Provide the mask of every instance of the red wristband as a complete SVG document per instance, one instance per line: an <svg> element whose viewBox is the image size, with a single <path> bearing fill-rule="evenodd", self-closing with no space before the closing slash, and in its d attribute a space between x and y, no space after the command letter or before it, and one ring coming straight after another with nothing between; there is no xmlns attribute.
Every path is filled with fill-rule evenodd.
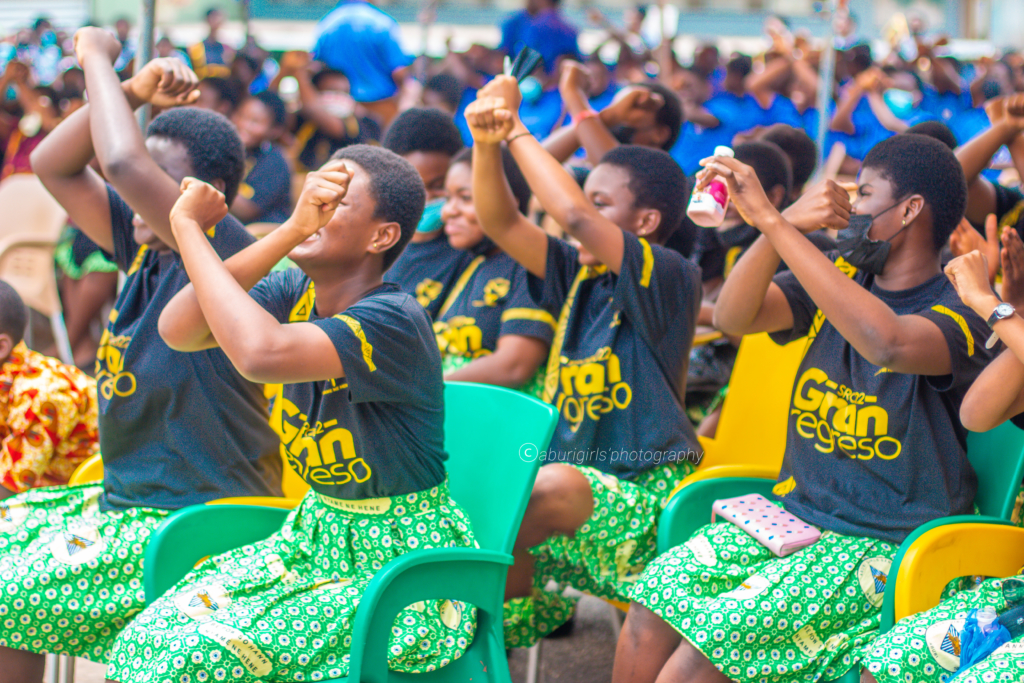
<svg viewBox="0 0 1024 683"><path fill-rule="evenodd" d="M599 113L593 109L586 109L577 115L573 117L573 125L577 126L583 121L591 118L595 118L599 116Z"/></svg>

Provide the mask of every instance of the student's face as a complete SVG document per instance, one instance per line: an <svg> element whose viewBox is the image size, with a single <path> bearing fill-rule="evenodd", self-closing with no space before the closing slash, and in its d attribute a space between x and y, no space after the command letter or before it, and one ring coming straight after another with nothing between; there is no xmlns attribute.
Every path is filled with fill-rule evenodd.
<svg viewBox="0 0 1024 683"><path fill-rule="evenodd" d="M194 175L194 170L186 148L179 141L159 136L150 136L145 141L146 147L150 155L159 167L172 178L175 182L179 183L186 177ZM133 218L134 240L141 245L147 245L151 250L163 251L170 248L162 242L139 215L135 214Z"/></svg>
<svg viewBox="0 0 1024 683"><path fill-rule="evenodd" d="M634 206L635 198L629 187L630 178L628 172L623 168L609 164L599 164L590 172L584 185L584 192L587 198L600 214L626 232L636 234L639 228L638 221L638 212ZM601 264L582 244L574 243L579 251L579 264L590 266Z"/></svg>
<svg viewBox="0 0 1024 683"><path fill-rule="evenodd" d="M249 99L242 103L231 118L246 149L250 150L259 147L264 141L269 140L274 123L272 113L263 103L256 99Z"/></svg>
<svg viewBox="0 0 1024 683"><path fill-rule="evenodd" d="M892 184L875 169L868 167L863 167L858 177L858 197L853 203L853 213L875 216L867 237L876 240L884 240L892 238L902 226L903 216L900 207L892 208L895 203L904 198L892 196ZM902 234L893 241L894 248Z"/></svg>
<svg viewBox="0 0 1024 683"><path fill-rule="evenodd" d="M201 80L199 86L200 96L192 106L204 109L217 112L229 117L232 115L230 102L222 99L217 89Z"/></svg>
<svg viewBox="0 0 1024 683"><path fill-rule="evenodd" d="M367 172L350 160L346 160L345 164L354 173L347 192L328 224L293 249L289 256L299 267L326 266L342 269L358 265L365 257L383 222L373 217L376 207L371 191L370 180Z"/></svg>
<svg viewBox="0 0 1024 683"><path fill-rule="evenodd" d="M447 193L447 200L442 210L441 216L444 223L444 230L452 247L456 249L467 250L477 245L485 235L479 224L472 196L472 173L470 165L465 163L457 163L450 167L446 177L445 186Z"/></svg>
<svg viewBox="0 0 1024 683"><path fill-rule="evenodd" d="M424 183L426 189L428 202L446 197L445 181L451 158L445 153L433 151L429 152L415 151L403 157L414 166Z"/></svg>

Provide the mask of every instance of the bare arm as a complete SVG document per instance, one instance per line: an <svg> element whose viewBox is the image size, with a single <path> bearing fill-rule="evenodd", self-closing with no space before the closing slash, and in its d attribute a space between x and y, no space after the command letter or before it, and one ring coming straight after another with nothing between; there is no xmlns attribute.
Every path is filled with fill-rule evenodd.
<svg viewBox="0 0 1024 683"><path fill-rule="evenodd" d="M286 222L266 236L222 263L223 268L244 293L266 276L277 263L310 234L312 226L320 226L330 215L339 200L332 201L330 197L343 196L350 178L343 162L336 161L326 165L322 170L308 174L294 213ZM194 285L189 283L165 307L159 319L159 332L164 341L173 349L185 352L197 351L218 346L218 342L206 318Z"/></svg>
<svg viewBox="0 0 1024 683"><path fill-rule="evenodd" d="M858 83L854 82L841 94L831 125L832 130L845 133L852 135L857 132L852 120L852 114L864 93L863 89Z"/></svg>
<svg viewBox="0 0 1024 683"><path fill-rule="evenodd" d="M116 55L111 56L108 39L118 46L117 41L100 29L88 28L76 33L76 52L85 72L91 110L97 114L88 116L93 146L102 171L110 183L165 244L177 249L168 216L179 195L179 186L149 155L143 136L134 117L132 103L125 95L118 77L112 66ZM183 90L187 89L190 102L197 96L195 75L176 59L163 60L163 68L175 74L173 78L184 83Z"/></svg>
<svg viewBox="0 0 1024 683"><path fill-rule="evenodd" d="M909 127L906 123L897 117L888 106L883 99L881 94L876 91L871 91L866 94L870 108L881 125L890 131L898 133L905 132Z"/></svg>
<svg viewBox="0 0 1024 683"><path fill-rule="evenodd" d="M532 379L541 365L547 358L549 345L538 338L519 335L504 335L499 338L494 352L476 359L463 367L446 375L445 380L485 383L512 388L520 388Z"/></svg>
<svg viewBox="0 0 1024 683"><path fill-rule="evenodd" d="M473 159L473 194L474 204L482 229L504 251L533 275L543 278L546 270L548 239L546 233L520 213L505 176L501 158L499 135L488 136L488 132L475 124L466 112L474 136Z"/></svg>

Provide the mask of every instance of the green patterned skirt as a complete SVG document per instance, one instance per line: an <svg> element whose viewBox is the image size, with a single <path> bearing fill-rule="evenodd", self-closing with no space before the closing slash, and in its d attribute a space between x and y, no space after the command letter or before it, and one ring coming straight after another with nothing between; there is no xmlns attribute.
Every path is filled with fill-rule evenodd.
<svg viewBox="0 0 1024 683"><path fill-rule="evenodd" d="M519 391L542 400L545 376L545 368L543 363L531 380L526 384L518 388ZM461 356L442 354L442 366L443 374L447 374L463 367L470 363L473 359Z"/></svg>
<svg viewBox="0 0 1024 683"><path fill-rule="evenodd" d="M588 479L595 503L592 515L573 536L558 535L529 550L535 559L533 596L512 599L504 604L504 629L506 647L529 647L570 619L575 612L576 600L562 595L564 588L570 587L597 597L628 602L631 588L648 564L657 554L657 522L676 484L695 470L691 462L679 462L656 467L644 472L633 481L622 480L591 467L575 467ZM545 589L550 582L555 582L560 590L553 592Z"/></svg>
<svg viewBox="0 0 1024 683"><path fill-rule="evenodd" d="M143 508L103 513L98 505L103 485L89 485L36 489L0 501L0 577L4 594L0 604L0 645L40 653L67 654L105 663L118 632L145 606L143 586L143 553L152 534L168 515L168 511Z"/></svg>
<svg viewBox="0 0 1024 683"><path fill-rule="evenodd" d="M1002 646L989 656L960 674L960 638L968 613L972 610L990 606L1001 612L1020 603L1024 595L1024 580L1020 576L1004 579L989 579L970 589L955 592L934 608L903 619L874 642L865 660L865 667L879 683L945 683L955 676L958 683L1006 682L1019 683L1024 680L1024 635Z"/></svg>
<svg viewBox="0 0 1024 683"><path fill-rule="evenodd" d="M633 589L631 599L657 614L706 656L729 679L762 683L805 682L836 679L855 665L878 632L881 605L889 569L898 547L883 541L824 532L818 542L782 559L777 557L750 536L728 521L702 526L690 540L653 560Z"/></svg>
<svg viewBox="0 0 1024 683"><path fill-rule="evenodd" d="M288 516L282 528L265 540L205 560L163 596L136 617L116 641L107 676L123 683L225 681L314 681L347 676L354 616L361 598L375 574L391 560L418 548L475 546L468 516L450 497L446 483L429 490L402 496L364 501L336 500L309 491L300 506ZM410 605L395 620L390 643L390 668L412 673L435 670L462 655L472 641L476 629L475 608L462 603L440 600Z"/></svg>

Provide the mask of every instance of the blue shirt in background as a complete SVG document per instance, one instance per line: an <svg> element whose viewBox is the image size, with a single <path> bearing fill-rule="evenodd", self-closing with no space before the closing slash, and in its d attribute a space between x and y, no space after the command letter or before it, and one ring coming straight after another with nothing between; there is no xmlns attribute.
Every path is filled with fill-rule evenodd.
<svg viewBox="0 0 1024 683"><path fill-rule="evenodd" d="M545 91L536 102L530 103L524 100L520 107L519 115L522 122L533 135L542 140L548 136L555 126L563 117L563 103L557 90Z"/></svg>
<svg viewBox="0 0 1024 683"><path fill-rule="evenodd" d="M761 108L763 120L760 125L769 126L779 123L786 124L798 129L802 125L802 119L800 114L791 100L787 97L776 94L768 108Z"/></svg>
<svg viewBox="0 0 1024 683"><path fill-rule="evenodd" d="M337 7L319 22L316 28L317 39L313 51L313 57L331 68L344 73L349 79L352 97L358 102L375 102L395 95L397 88L392 74L397 69L410 65L413 61L402 49L399 43L399 29L396 21L378 8L362 0L343 0Z"/></svg>
<svg viewBox="0 0 1024 683"><path fill-rule="evenodd" d="M959 95L951 92L939 93L935 88L925 85L922 91L922 99L919 105L919 109L932 114L947 124L957 115L972 108L972 100L969 90L963 88Z"/></svg>
<svg viewBox="0 0 1024 683"><path fill-rule="evenodd" d="M764 111L752 95L746 94L741 97L725 91L712 97L704 103L704 107L720 122L716 128L704 128L687 121L670 153L688 175L694 174L699 168L699 161L713 154L714 148L720 145L731 146L733 138L737 133L744 132L762 124L764 120Z"/></svg>
<svg viewBox="0 0 1024 683"><path fill-rule="evenodd" d="M539 52L543 58L546 69L550 72L559 56L567 55L576 60L581 60L577 42L578 30L566 21L560 13L555 10L546 10L532 16L525 10L521 10L508 17L501 25L502 37L499 48L513 59L525 45Z"/></svg>

